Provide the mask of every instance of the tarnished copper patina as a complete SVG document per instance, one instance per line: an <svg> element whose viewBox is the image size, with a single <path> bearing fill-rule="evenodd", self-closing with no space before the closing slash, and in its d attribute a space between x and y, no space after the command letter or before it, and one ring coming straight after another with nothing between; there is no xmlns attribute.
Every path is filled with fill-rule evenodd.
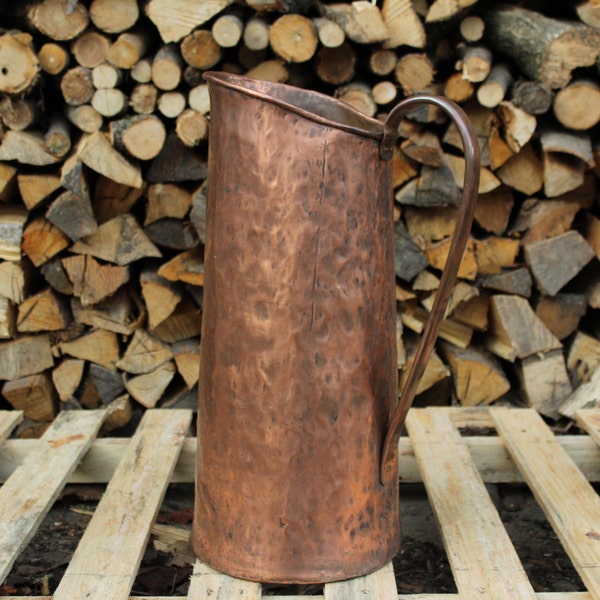
<svg viewBox="0 0 600 600"><path fill-rule="evenodd" d="M207 228L201 349L196 498L192 545L198 557L218 570L245 579L269 582L324 582L355 577L377 569L397 553L400 542L397 446L402 424L435 341L472 222L479 177L478 147L465 115L457 106L440 97L415 96L398 103L384 123L367 117L333 98L314 92L222 73L207 73L211 102ZM465 148L466 174L456 231L435 304L401 399L397 403L396 313L391 159L400 121L407 111L423 103L434 103L457 123Z"/></svg>

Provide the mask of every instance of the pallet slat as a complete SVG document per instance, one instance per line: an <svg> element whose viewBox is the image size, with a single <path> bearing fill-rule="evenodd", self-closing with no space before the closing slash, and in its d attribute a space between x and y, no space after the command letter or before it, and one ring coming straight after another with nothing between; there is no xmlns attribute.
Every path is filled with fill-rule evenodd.
<svg viewBox="0 0 600 600"><path fill-rule="evenodd" d="M438 521L449 561L459 593L466 598L481 597L500 600L511 599L535 600L535 593L480 476L460 435L454 426L448 414L425 409L415 409L410 413L406 423L423 477L428 496Z"/></svg>
<svg viewBox="0 0 600 600"><path fill-rule="evenodd" d="M0 489L0 582L4 581L16 559L33 535L63 488L70 474L75 468L81 457L85 453L100 427L105 415L103 410L93 411L67 411L61 413L43 435L37 451L31 454L27 458Z"/></svg>
<svg viewBox="0 0 600 600"><path fill-rule="evenodd" d="M503 440L548 519L588 590L594 598L600 598L600 497L556 440L553 434L537 412L531 409L510 409L497 407L489 410Z"/></svg>
<svg viewBox="0 0 600 600"><path fill-rule="evenodd" d="M511 458L502 441L498 437L470 436L464 438L464 442L469 448L473 459L485 483L506 483L523 482L523 477ZM69 483L85 484L96 483L108 483L127 448L128 440L123 438L104 438L95 440L77 468L69 478ZM575 435L564 435L556 439L565 449L589 481L595 482L600 481L600 446L587 436ZM0 482L5 481L10 475L40 444L39 440L23 439L11 439L0 443ZM196 443L196 438L188 437L185 441L172 477L172 482L177 483L193 482L194 478ZM413 449L408 438L402 437L399 444L399 476L402 483L422 482L422 477L415 459Z"/></svg>
<svg viewBox="0 0 600 600"><path fill-rule="evenodd" d="M322 596L268 596L274 600L452 600L474 597L549 600L597 600L600 563L597 547L600 518L600 500L584 476L588 473L600 480L600 409L579 410L576 418L588 435L555 437L534 410L494 408L477 409L433 408L410 410L407 425L410 434L399 442L400 474L403 481L424 481L439 524L459 594L398 594L392 563L368 576L325 585ZM0 489L0 545L4 538L4 523L16 521L3 508L2 493L19 511L37 510L31 501L38 501L38 494L27 493L19 500L11 491L11 486L21 487L20 479L37 492L39 478L53 482L41 503L43 516L67 481L108 483L106 491L52 600L70 600L84 597L93 600L142 600L130 592L150 533L163 526L154 522L169 482L194 480L195 438L185 437L192 417L191 410L148 410L132 439L94 439L103 419L103 411L76 411L61 414L40 440L6 440L0 443L0 481L7 481ZM589 591L534 593L482 481L527 481L557 533ZM263 596L262 585L226 576L197 561L186 600L213 600L234 598L258 600ZM0 412L0 432L7 436L22 416L13 411ZM496 427L500 436L461 436L459 427ZM37 596L31 600L51 600L50 596ZM0 567L6 554L0 546ZM18 600L13 596L0 596L0 600ZM168 600L164 597L144 597L148 600ZM20 550L8 557L12 562ZM565 489L574 490L570 498ZM182 529L182 541L188 537Z"/></svg>
<svg viewBox="0 0 600 600"><path fill-rule="evenodd" d="M221 573L215 570L198 560L195 563L188 593L187 600L260 600L262 597L262 584L238 579Z"/></svg>
<svg viewBox="0 0 600 600"><path fill-rule="evenodd" d="M54 600L72 600L76 598L85 598L89 600L125 600L129 597L155 517L158 511L191 421L192 412L188 410L154 410L146 412L102 498L54 595Z"/></svg>
<svg viewBox="0 0 600 600"><path fill-rule="evenodd" d="M324 600L353 600L357 598L361 598L361 600L396 600L398 595L393 567L391 561L375 572L364 576L344 581L325 584L324 589Z"/></svg>

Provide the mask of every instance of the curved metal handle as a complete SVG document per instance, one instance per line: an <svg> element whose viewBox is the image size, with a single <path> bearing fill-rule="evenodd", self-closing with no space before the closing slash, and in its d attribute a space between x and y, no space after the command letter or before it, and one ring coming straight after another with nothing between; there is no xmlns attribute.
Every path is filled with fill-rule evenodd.
<svg viewBox="0 0 600 600"><path fill-rule="evenodd" d="M397 406L390 423L382 451L380 476L383 484L389 483L397 474L396 458L401 429L434 346L454 284L460 263L467 243L473 219L478 191L480 172L480 157L479 148L475 133L467 116L461 108L453 102L443 97L422 95L417 95L403 100L391 110L385 122L384 134L380 148L381 159L388 160L392 157L395 143L398 137L398 127L403 116L410 110L420 105L429 103L437 106L446 112L458 127L463 146L465 161L465 172L461 203L447 260L428 320Z"/></svg>

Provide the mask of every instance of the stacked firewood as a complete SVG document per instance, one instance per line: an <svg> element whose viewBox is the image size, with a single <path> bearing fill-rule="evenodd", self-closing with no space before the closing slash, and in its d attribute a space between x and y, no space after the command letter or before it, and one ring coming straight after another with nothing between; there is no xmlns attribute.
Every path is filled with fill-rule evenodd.
<svg viewBox="0 0 600 600"><path fill-rule="evenodd" d="M445 95L460 104L474 123L482 153L480 196L474 225L440 339L419 390L420 401L472 405L511 401L533 406L551 420L569 423L576 409L598 401L600 385L600 205L596 191L600 168L600 62L600 5L594 0L573 3L502 5L474 0L393 0L320 3L316 0L148 0L37 0L0 7L0 333L0 407L23 409L27 418L21 435L36 435L63 409L109 406L108 430L127 424L134 414L155 406L194 406L198 382L210 105L203 72L214 68L326 92L379 119L401 98L420 92ZM414 111L402 124L394 159L399 375L401 385L432 303L446 258L460 195L464 163L456 130L434 106Z"/></svg>

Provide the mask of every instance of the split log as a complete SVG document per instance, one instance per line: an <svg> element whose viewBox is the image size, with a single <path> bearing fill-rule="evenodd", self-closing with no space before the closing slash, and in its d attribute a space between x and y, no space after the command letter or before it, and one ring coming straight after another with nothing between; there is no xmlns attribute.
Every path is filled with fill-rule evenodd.
<svg viewBox="0 0 600 600"><path fill-rule="evenodd" d="M90 5L89 12L89 16L93 24L99 29L107 33L112 34L119 33L133 27L137 21L139 16L139 10L137 0L93 0Z"/></svg>
<svg viewBox="0 0 600 600"><path fill-rule="evenodd" d="M90 103L95 90L92 80L91 69L81 66L77 66L66 71L61 78L60 86L63 97L66 103L70 105L77 106Z"/></svg>
<svg viewBox="0 0 600 600"><path fill-rule="evenodd" d="M0 204L0 259L16 261L21 260L21 246L24 235L24 229L27 218L27 212L22 206L10 204Z"/></svg>
<svg viewBox="0 0 600 600"><path fill-rule="evenodd" d="M542 161L536 152L532 144L526 144L519 152L509 159L499 168L495 172L495 174L505 186L528 195L532 195L541 190L544 184L544 167Z"/></svg>
<svg viewBox="0 0 600 600"><path fill-rule="evenodd" d="M17 189L18 173L16 168L10 165L0 163L0 201L6 202L13 198Z"/></svg>
<svg viewBox="0 0 600 600"><path fill-rule="evenodd" d="M434 78L434 67L427 55L420 53L409 53L402 56L397 63L394 72L396 79L403 90L404 94L408 96L418 92L423 92L430 86Z"/></svg>
<svg viewBox="0 0 600 600"><path fill-rule="evenodd" d="M113 371L116 369L116 363L119 358L119 346L116 334L105 330L98 329L89 333L87 333L73 340L59 342L54 349L61 355L66 355L89 362L93 362Z"/></svg>
<svg viewBox="0 0 600 600"><path fill-rule="evenodd" d="M211 28L211 32L215 42L222 48L231 48L237 46L242 37L244 30L244 22L241 17L236 14L230 13L216 18Z"/></svg>
<svg viewBox="0 0 600 600"><path fill-rule="evenodd" d="M499 105L497 112L501 120L504 130L504 137L508 146L513 152L518 153L531 139L536 129L537 121L535 117L518 108L510 102L506 101L502 101Z"/></svg>
<svg viewBox="0 0 600 600"><path fill-rule="evenodd" d="M244 74L248 77L268 81L283 83L287 82L289 78L289 71L288 67L284 61L280 59L275 59L262 62L253 67Z"/></svg>
<svg viewBox="0 0 600 600"><path fill-rule="evenodd" d="M179 281L193 285L202 286L204 282L204 268L202 252L198 247L193 249L183 252L161 265L158 271L159 275L170 281Z"/></svg>
<svg viewBox="0 0 600 600"><path fill-rule="evenodd" d="M146 33L143 29L135 29L120 34L107 51L107 61L114 66L121 69L131 69L140 61L147 51L149 44L149 39Z"/></svg>
<svg viewBox="0 0 600 600"><path fill-rule="evenodd" d="M67 296L72 296L73 292L73 286L68 277L59 257L57 256L45 262L40 269L41 273L48 284L56 291Z"/></svg>
<svg viewBox="0 0 600 600"><path fill-rule="evenodd" d="M591 214L585 216L584 229L584 235L586 240L595 253L598 258L600 258L600 220Z"/></svg>
<svg viewBox="0 0 600 600"><path fill-rule="evenodd" d="M568 232L580 207L576 203L559 200L540 200L536 198L531 198L524 201L510 232L522 234L520 244L525 245L560 235Z"/></svg>
<svg viewBox="0 0 600 600"><path fill-rule="evenodd" d="M172 218L163 218L145 227L144 231L149 238L158 246L166 249L179 251L191 249L198 244L199 239L194 228L190 222Z"/></svg>
<svg viewBox="0 0 600 600"><path fill-rule="evenodd" d="M341 46L334 48L320 47L317 52L314 61L316 73L320 80L326 83L337 85L341 85L352 79L355 73L357 61L357 56L354 48L345 41Z"/></svg>
<svg viewBox="0 0 600 600"><path fill-rule="evenodd" d="M592 374L600 367L600 340L585 332L578 330L575 334L570 344L567 355L567 367L576 386L591 379Z"/></svg>
<svg viewBox="0 0 600 600"><path fill-rule="evenodd" d="M13 96L5 96L0 103L0 114L3 125L14 131L23 131L34 126L39 119L40 115L40 111L38 105L34 100Z"/></svg>
<svg viewBox="0 0 600 600"><path fill-rule="evenodd" d="M600 87L596 82L588 80L579 80L571 83L557 92L554 98L553 105L553 111L556 117L561 124L570 129L579 130L586 130L591 128L600 122Z"/></svg>
<svg viewBox="0 0 600 600"><path fill-rule="evenodd" d="M27 131L14 131L10 130L5 132L0 145L0 161L16 161L23 164L38 166L45 166L56 164L60 159L47 151L44 142L43 136L41 132Z"/></svg>
<svg viewBox="0 0 600 600"><path fill-rule="evenodd" d="M133 208L146 191L147 186L144 184L138 188L119 183L106 177L100 176L96 183L93 200L94 210L98 224L104 223L118 216L124 215L133 209Z"/></svg>
<svg viewBox="0 0 600 600"><path fill-rule="evenodd" d="M511 239L503 237L494 236L475 241L475 254L477 265L477 270L479 275L487 275L499 273L506 268L514 267L520 248L519 240Z"/></svg>
<svg viewBox="0 0 600 600"><path fill-rule="evenodd" d="M508 90L512 83L512 76L508 66L504 63L500 63L493 66L484 82L477 88L477 99L481 105L490 108L498 106L504 100Z"/></svg>
<svg viewBox="0 0 600 600"><path fill-rule="evenodd" d="M170 0L150 0L145 9L147 15L157 28L164 43L177 42L215 16L232 3L232 0L216 0L200 3L195 0L181 0L175 4Z"/></svg>
<svg viewBox="0 0 600 600"><path fill-rule="evenodd" d="M243 42L248 49L252 51L258 51L267 49L269 46L269 31L270 25L266 20L259 16L256 16L249 18L245 25L243 35Z"/></svg>
<svg viewBox="0 0 600 600"><path fill-rule="evenodd" d="M484 288L507 294L514 294L525 298L529 298L532 292L533 280L528 269L522 266L521 268L509 269L496 274L490 275L484 278L482 285Z"/></svg>
<svg viewBox="0 0 600 600"><path fill-rule="evenodd" d="M274 53L288 62L297 63L305 62L311 59L315 53L318 43L318 38L313 24L311 20L299 14L283 15L276 19L269 29L269 44Z"/></svg>
<svg viewBox="0 0 600 600"><path fill-rule="evenodd" d="M73 294L80 299L83 306L90 306L98 303L115 293L119 288L129 280L129 266L102 265L91 256L81 255L62 259L62 263L69 278L73 285Z"/></svg>
<svg viewBox="0 0 600 600"><path fill-rule="evenodd" d="M441 346L443 355L446 360L451 371L455 394L462 406L473 406L491 403L510 391L511 385L501 366L500 361L483 349L474 346L466 349L457 348L451 344L443 342Z"/></svg>
<svg viewBox="0 0 600 600"><path fill-rule="evenodd" d="M161 257L161 253L141 229L133 215L129 214L123 214L103 223L91 234L82 238L72 246L71 250L75 253L89 255L120 266L124 266L146 257Z"/></svg>
<svg viewBox="0 0 600 600"><path fill-rule="evenodd" d="M478 83L482 82L487 78L491 71L493 58L490 50L483 46L467 46L462 57L457 64L457 68L461 71L464 79L473 83Z"/></svg>
<svg viewBox="0 0 600 600"><path fill-rule="evenodd" d="M63 359L52 371L52 381L61 402L66 402L73 397L83 378L85 363L83 360L75 359Z"/></svg>
<svg viewBox="0 0 600 600"><path fill-rule="evenodd" d="M162 121L156 115L141 115L132 117L127 117L121 120L112 120L109 129L110 140L114 147L125 150L133 157L142 160L150 160L156 157L163 147L166 137L166 129Z"/></svg>
<svg viewBox="0 0 600 600"><path fill-rule="evenodd" d="M152 114L155 110L158 97L158 90L153 84L147 83L138 85L132 90L129 101L129 104L133 111L138 114Z"/></svg>
<svg viewBox="0 0 600 600"><path fill-rule="evenodd" d="M381 10L382 17L388 33L387 37L383 44L383 48L394 48L406 45L413 48L425 48L426 44L426 35L424 25L414 9L412 2L409 0L384 0Z"/></svg>
<svg viewBox="0 0 600 600"><path fill-rule="evenodd" d="M518 358L523 359L539 353L545 353L562 347L560 342L546 327L536 315L526 299L513 295L498 294L491 297L490 310L490 324L489 335L486 341L488 349L505 360L514 361Z"/></svg>
<svg viewBox="0 0 600 600"><path fill-rule="evenodd" d="M43 44L37 54L41 70L51 75L58 75L66 69L70 61L70 54L64 47L55 43L49 42L44 44Z"/></svg>
<svg viewBox="0 0 600 600"><path fill-rule="evenodd" d="M129 99L120 89L114 88L104 88L100 89L97 89L93 94L91 101L92 106L102 117L114 117L122 113L127 109Z"/></svg>
<svg viewBox="0 0 600 600"><path fill-rule="evenodd" d="M371 52L369 56L369 64L368 62L369 69L373 74L384 77L393 73L397 63L398 57L395 51L391 49L379 49Z"/></svg>
<svg viewBox="0 0 600 600"><path fill-rule="evenodd" d="M185 96L179 92L174 91L170 92L166 92L160 95L157 102L157 106L160 113L167 118L175 119L185 110L186 102Z"/></svg>
<svg viewBox="0 0 600 600"><path fill-rule="evenodd" d="M162 150L159 154L153 161L145 177L149 183L160 183L205 180L207 175L207 169L206 160L187 146L174 134L168 135Z"/></svg>
<svg viewBox="0 0 600 600"><path fill-rule="evenodd" d="M118 183L138 188L142 186L142 179L140 167L129 162L113 148L105 135L100 130L86 137L83 141L79 154L79 160L94 171Z"/></svg>
<svg viewBox="0 0 600 600"><path fill-rule="evenodd" d="M118 334L129 336L141 326L146 317L146 313L141 301L127 286L122 286L111 296L105 300L90 306L84 306L76 296L71 296L71 308L75 322L93 328L101 329Z"/></svg>
<svg viewBox="0 0 600 600"><path fill-rule="evenodd" d="M581 384L571 395L570 394L558 408L558 412L562 415L572 419L576 417L576 412L580 409L593 408L600 405L600 368L597 368L588 382Z"/></svg>
<svg viewBox="0 0 600 600"><path fill-rule="evenodd" d="M435 0L428 9L426 15L426 22L431 23L448 20L458 15L462 10L476 2L476 0Z"/></svg>
<svg viewBox="0 0 600 600"><path fill-rule="evenodd" d="M66 106L65 113L70 122L80 130L85 133L93 133L101 129L103 122L103 118L97 110L90 105L84 104L85 105L73 106Z"/></svg>
<svg viewBox="0 0 600 600"><path fill-rule="evenodd" d="M345 40L345 34L342 28L335 22L323 17L318 17L313 19L313 23L315 27L319 41L323 47L336 48L342 45Z"/></svg>
<svg viewBox="0 0 600 600"><path fill-rule="evenodd" d="M539 81L521 80L515 82L511 90L511 100L514 105L533 115L543 114L547 112L551 106L553 101L553 93L549 86Z"/></svg>
<svg viewBox="0 0 600 600"><path fill-rule="evenodd" d="M471 329L483 332L487 330L488 326L488 319L490 298L489 294L482 290L479 295L472 298L457 306L453 313L452 318L457 322L465 325Z"/></svg>
<svg viewBox="0 0 600 600"><path fill-rule="evenodd" d="M71 44L71 51L77 63L84 67L93 68L98 66L106 61L108 51L111 43L108 37L94 30L90 30L77 37Z"/></svg>
<svg viewBox="0 0 600 600"><path fill-rule="evenodd" d="M100 431L100 435L106 435L111 432L126 425L131 421L133 414L133 408L132 403L128 394L123 394L109 403L106 409L106 414Z"/></svg>
<svg viewBox="0 0 600 600"><path fill-rule="evenodd" d="M28 223L23 233L23 238L21 246L22 250L36 267L40 266L64 249L68 247L71 243L68 237L57 227L48 220L42 217L38 217Z"/></svg>
<svg viewBox="0 0 600 600"><path fill-rule="evenodd" d="M170 315L158 325L151 330L151 333L167 344L173 344L179 341L200 335L201 327L201 310L189 295L184 295L181 301Z"/></svg>
<svg viewBox="0 0 600 600"><path fill-rule="evenodd" d="M348 39L359 44L372 44L386 41L389 36L389 32L378 7L365 0L357 0L349 4L325 4L321 6L322 15L340 25Z"/></svg>
<svg viewBox="0 0 600 600"><path fill-rule="evenodd" d="M577 330L579 324L587 309L587 302L584 294L570 293L557 293L554 297L542 296L537 303L535 307L535 313L557 339L562 340L566 338Z"/></svg>
<svg viewBox="0 0 600 600"><path fill-rule="evenodd" d="M183 296L181 290L173 283L164 278L158 276L155 269L146 268L140 275L140 281L142 294L148 314L148 322L150 330L154 329L161 323L171 316L177 306L181 301Z"/></svg>
<svg viewBox="0 0 600 600"><path fill-rule="evenodd" d="M421 394L442 381L447 380L450 376L450 372L448 368L441 359L435 349L431 355L421 379L417 387L416 395ZM402 390L406 382L408 373L414 361L418 340L417 336L411 335L405 335L404 343L406 350L406 361L399 375L399 389Z"/></svg>
<svg viewBox="0 0 600 600"><path fill-rule="evenodd" d="M0 296L0 339L11 339L15 336L16 330L16 307L9 299L3 296Z"/></svg>
<svg viewBox="0 0 600 600"><path fill-rule="evenodd" d="M174 359L177 370L183 379L188 389L192 390L199 380L200 366L199 340L195 338L184 340L172 344L172 350Z"/></svg>
<svg viewBox="0 0 600 600"><path fill-rule="evenodd" d="M60 177L56 175L46 174L45 175L20 173L17 177L17 183L20 195L27 209L32 210L43 202L59 189L61 185Z"/></svg>
<svg viewBox="0 0 600 600"><path fill-rule="evenodd" d="M94 232L97 228L97 224L95 220L91 203L88 197L84 197L67 190L54 200L46 212L46 219L56 226L74 242Z"/></svg>
<svg viewBox="0 0 600 600"><path fill-rule="evenodd" d="M70 40L82 33L87 26L89 21L89 17L88 12L84 5L76 1L74 2L67 0L43 0L33 6L29 11L29 19L32 25L40 32L51 39L59 41Z"/></svg>
<svg viewBox="0 0 600 600"><path fill-rule="evenodd" d="M16 304L20 304L23 300L26 293L30 287L34 274L29 262L25 260L19 261L6 261L0 262L0 296L4 297Z"/></svg>
<svg viewBox="0 0 600 600"><path fill-rule="evenodd" d="M46 289L24 300L18 307L17 326L17 331L32 333L47 331L59 331L67 328L72 318L68 306L63 298L56 295L50 288Z"/></svg>
<svg viewBox="0 0 600 600"><path fill-rule="evenodd" d="M192 195L187 189L179 185L171 184L159 184L151 184L148 189L147 197L148 199L144 224L147 225L155 221L168 217L173 217L179 219L183 219L188 213L192 205Z"/></svg>
<svg viewBox="0 0 600 600"><path fill-rule="evenodd" d="M87 378L91 385L95 388L97 395L100 399L101 403L106 406L118 397L122 395L125 389L120 372L113 371L97 364L92 363L88 365L87 374Z"/></svg>
<svg viewBox="0 0 600 600"><path fill-rule="evenodd" d="M46 333L39 335L25 335L13 340L0 344L0 363L2 367L2 380L12 381L41 373L54 365L54 359L52 353L50 338Z"/></svg>
<svg viewBox="0 0 600 600"><path fill-rule="evenodd" d="M526 357L519 363L517 371L520 379L523 397L528 406L535 408L539 413L555 420L559 417L559 408L569 396L572 390L562 353L559 349L545 353Z"/></svg>
<svg viewBox="0 0 600 600"><path fill-rule="evenodd" d="M563 21L547 17L537 12L515 6L506 5L492 8L486 15L486 26L490 41L495 48L511 57L528 78L543 82L553 89L561 88L569 83L572 71L577 68L591 66L595 63L600 52L600 32L579 23Z"/></svg>
<svg viewBox="0 0 600 600"><path fill-rule="evenodd" d="M153 408L158 404L176 372L174 364L172 361L164 364L151 372L135 376L125 377L125 387L133 399L146 408Z"/></svg>
<svg viewBox="0 0 600 600"><path fill-rule="evenodd" d="M152 372L167 362L172 360L173 354L169 346L150 334L145 330L140 328L135 332L128 345L123 355L116 364L117 368L128 373L137 375Z"/></svg>
<svg viewBox="0 0 600 600"><path fill-rule="evenodd" d="M572 230L562 235L525 245L524 250L525 259L532 273L538 288L542 294L554 296L588 264L595 255L592 249L582 236L576 231Z"/></svg>
<svg viewBox="0 0 600 600"><path fill-rule="evenodd" d="M6 382L2 389L2 394L15 410L22 410L25 417L34 421L48 422L53 420L56 416L58 412L57 399L56 393L50 377L46 372L37 374Z"/></svg>
<svg viewBox="0 0 600 600"><path fill-rule="evenodd" d="M63 158L71 150L71 136L67 120L61 115L53 115L48 127L44 135L44 144L46 149L50 154L59 158Z"/></svg>

